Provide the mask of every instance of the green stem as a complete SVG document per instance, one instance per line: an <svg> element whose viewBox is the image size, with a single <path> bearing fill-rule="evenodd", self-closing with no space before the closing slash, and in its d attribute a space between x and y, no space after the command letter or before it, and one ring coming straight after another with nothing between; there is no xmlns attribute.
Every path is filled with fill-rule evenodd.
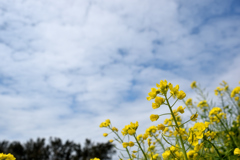
<svg viewBox="0 0 240 160"><path fill-rule="evenodd" d="M154 135L153 135L155 139L161 146L164 151L165 151L165 149L161 141Z"/></svg>
<svg viewBox="0 0 240 160"><path fill-rule="evenodd" d="M110 128L116 135L119 139L121 142L122 144L123 142L123 141L117 133L115 132ZM127 147L126 146L126 150L128 154L130 159L131 159L131 156Z"/></svg>
<svg viewBox="0 0 240 160"><path fill-rule="evenodd" d="M207 140L215 149L220 158L222 159L220 154L218 150L214 144L212 143L210 142L212 141Z"/></svg>
<svg viewBox="0 0 240 160"><path fill-rule="evenodd" d="M137 143L143 154L146 160L147 160L147 157L141 146L136 137L135 134L133 135Z"/></svg>
<svg viewBox="0 0 240 160"><path fill-rule="evenodd" d="M172 115L169 113L166 113L159 115L159 117L165 115Z"/></svg>
<svg viewBox="0 0 240 160"><path fill-rule="evenodd" d="M178 100L178 98L171 107L172 108Z"/></svg>
<svg viewBox="0 0 240 160"><path fill-rule="evenodd" d="M234 139L231 134L230 134L228 129L227 128L218 116L216 114L216 118L217 117L224 128L226 133L229 135L232 141L235 146L234 145L235 149L237 146L236 141L235 143Z"/></svg>
<svg viewBox="0 0 240 160"><path fill-rule="evenodd" d="M177 127L178 129L179 127L174 114L172 110L171 106L167 98L167 96L168 95L164 94L165 97L169 108L171 112L172 116ZM182 148L184 154L185 160L188 160L185 148L182 137L183 136L179 135Z"/></svg>

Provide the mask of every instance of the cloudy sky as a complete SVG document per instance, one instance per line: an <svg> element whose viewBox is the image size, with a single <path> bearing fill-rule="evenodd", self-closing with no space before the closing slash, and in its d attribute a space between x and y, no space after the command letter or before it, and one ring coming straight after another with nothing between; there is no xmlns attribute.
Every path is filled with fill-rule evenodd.
<svg viewBox="0 0 240 160"><path fill-rule="evenodd" d="M51 136L83 142L87 137L96 142L105 142L109 139L102 136L105 130L98 127L101 122L108 118L120 129L129 122L139 120L139 131L143 131L152 124L148 116L153 113L164 113L165 107L152 111L151 103L145 99L151 87L165 79L175 84L179 84L181 89L187 93L187 97L194 95L189 85L193 80L197 80L213 94L213 89L223 80L229 81L230 86L235 87L240 79L240 2L236 0L136 0L13 0L6 1L0 1L0 127L1 139L25 141L31 138L43 137L47 138Z"/></svg>

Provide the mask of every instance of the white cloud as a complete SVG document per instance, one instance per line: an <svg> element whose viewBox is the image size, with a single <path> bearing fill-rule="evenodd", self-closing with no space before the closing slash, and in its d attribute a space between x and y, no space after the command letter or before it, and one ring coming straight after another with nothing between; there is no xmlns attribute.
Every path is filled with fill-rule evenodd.
<svg viewBox="0 0 240 160"><path fill-rule="evenodd" d="M119 0L109 1L105 0L97 1L68 1L64 0L56 1L28 1L15 2L11 1L1 2L0 39L0 92L1 112L6 114L2 115L0 125L4 130L2 137L8 139L25 140L39 136L58 136L65 139L72 139L84 142L84 138L93 138L97 141L105 141L98 126L105 119L110 118L120 128L132 121L138 120L144 128L138 130L143 132L150 122L149 115L155 111L151 109L151 102L146 101L146 97L151 88L162 79L166 79L175 85L179 84L181 89L187 92L187 96L195 95L189 87L191 81L197 80L212 91L222 79L228 80L230 84L235 86L239 78L239 27L238 16L233 13L226 15L229 11L230 2L219 5L205 12L205 8L211 5L215 1L204 1L198 2L186 1L146 0L142 1L136 0L129 1ZM165 112L165 107L158 111Z"/></svg>

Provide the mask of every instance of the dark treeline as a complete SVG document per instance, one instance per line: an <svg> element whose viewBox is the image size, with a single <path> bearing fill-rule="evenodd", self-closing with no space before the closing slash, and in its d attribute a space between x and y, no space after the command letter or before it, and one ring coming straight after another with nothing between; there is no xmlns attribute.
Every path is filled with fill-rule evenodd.
<svg viewBox="0 0 240 160"><path fill-rule="evenodd" d="M48 144L45 143L45 139L43 138L39 138L35 141L31 139L25 143L23 144L17 141L9 142L5 140L0 142L0 153L10 153L14 155L16 159L17 160L88 160L95 157L99 158L102 160L111 160L112 156L116 151L113 148L113 144L109 143L99 143L95 144L90 141L87 138L83 147L79 144L72 141L68 141L68 139L64 144L60 138L50 138Z"/></svg>

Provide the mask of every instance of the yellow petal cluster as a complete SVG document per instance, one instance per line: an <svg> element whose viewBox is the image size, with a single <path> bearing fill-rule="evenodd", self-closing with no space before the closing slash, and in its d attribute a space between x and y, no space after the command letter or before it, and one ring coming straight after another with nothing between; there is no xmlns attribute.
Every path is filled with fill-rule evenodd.
<svg viewBox="0 0 240 160"><path fill-rule="evenodd" d="M198 107L203 108L204 107L208 107L208 104L206 100L202 100L204 101L200 101L197 106Z"/></svg>
<svg viewBox="0 0 240 160"><path fill-rule="evenodd" d="M156 85L159 89L159 90L162 94L166 94L169 88L168 82L165 80L163 81L162 79L159 84L156 84Z"/></svg>
<svg viewBox="0 0 240 160"><path fill-rule="evenodd" d="M240 156L240 149L239 148L235 148L234 151L234 155Z"/></svg>
<svg viewBox="0 0 240 160"><path fill-rule="evenodd" d="M177 108L177 112L180 112L182 115L184 113L184 109L187 107L182 108L184 107L180 106Z"/></svg>
<svg viewBox="0 0 240 160"><path fill-rule="evenodd" d="M94 159L89 159L92 160L101 160L98 158L92 158Z"/></svg>
<svg viewBox="0 0 240 160"><path fill-rule="evenodd" d="M152 88L151 87L151 92L148 93L149 97L147 97L147 101L148 100L154 99L157 95L159 91L156 90L158 89Z"/></svg>
<svg viewBox="0 0 240 160"><path fill-rule="evenodd" d="M155 103L152 103L152 108L155 109L159 108L161 104L162 105L164 103L165 99L161 97L158 97L158 95L155 99Z"/></svg>
<svg viewBox="0 0 240 160"><path fill-rule="evenodd" d="M157 121L159 117L159 115L153 114L150 115L150 120L153 121Z"/></svg>
<svg viewBox="0 0 240 160"><path fill-rule="evenodd" d="M192 98L188 98L190 99L187 99L185 103L187 106L192 105L193 105L192 102Z"/></svg>
<svg viewBox="0 0 240 160"><path fill-rule="evenodd" d="M121 132L123 136L128 135L126 134L133 135L135 134L138 127L138 121L135 122L137 123L132 123L132 122L128 125L127 125L123 128Z"/></svg>
<svg viewBox="0 0 240 160"><path fill-rule="evenodd" d="M15 160L16 159L13 155L9 153L9 154L0 153L0 160Z"/></svg>
<svg viewBox="0 0 240 160"><path fill-rule="evenodd" d="M240 93L240 86L237 86L237 87L233 89L231 93L231 97L234 97L235 95Z"/></svg>
<svg viewBox="0 0 240 160"><path fill-rule="evenodd" d="M196 82L197 81L193 81L190 86L191 86L192 89L197 87Z"/></svg>
<svg viewBox="0 0 240 160"><path fill-rule="evenodd" d="M152 136L151 133L156 133L157 129L157 127L155 126L150 126L150 127L146 129L145 134L150 135L148 136Z"/></svg>
<svg viewBox="0 0 240 160"><path fill-rule="evenodd" d="M104 121L106 122L102 122L99 127L101 128L104 127L108 127L110 124L111 123L109 119L108 119L106 120Z"/></svg>

